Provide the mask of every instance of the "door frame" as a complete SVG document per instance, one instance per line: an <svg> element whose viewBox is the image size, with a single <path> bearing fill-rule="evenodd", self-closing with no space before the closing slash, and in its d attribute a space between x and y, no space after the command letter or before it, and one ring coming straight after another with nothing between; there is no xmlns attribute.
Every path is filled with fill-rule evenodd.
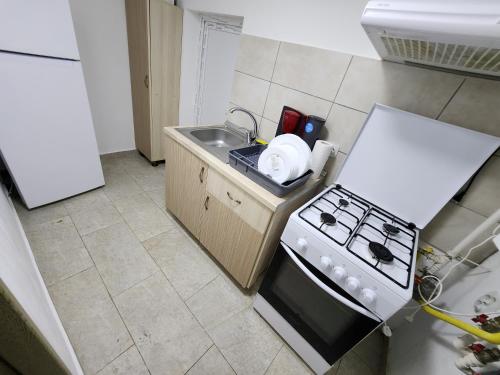
<svg viewBox="0 0 500 375"><path fill-rule="evenodd" d="M208 34L210 30L217 30L239 35L241 34L242 28L242 21L238 23L237 17L219 17L212 15L205 14L201 16L201 22L198 49L198 58L197 81L195 104L195 124L200 126L202 112L204 96L206 65L208 42Z"/></svg>

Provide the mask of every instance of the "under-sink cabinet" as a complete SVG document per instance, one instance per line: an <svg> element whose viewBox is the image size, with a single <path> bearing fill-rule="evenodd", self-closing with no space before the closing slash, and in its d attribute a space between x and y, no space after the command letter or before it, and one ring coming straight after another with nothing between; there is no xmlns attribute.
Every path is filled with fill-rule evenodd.
<svg viewBox="0 0 500 375"><path fill-rule="evenodd" d="M321 181L311 181L300 189L282 198L276 197L193 142L173 128L164 128L164 148L166 167L166 207L242 287L249 288L266 267L271 259L289 215L293 211L313 196L321 185Z"/></svg>

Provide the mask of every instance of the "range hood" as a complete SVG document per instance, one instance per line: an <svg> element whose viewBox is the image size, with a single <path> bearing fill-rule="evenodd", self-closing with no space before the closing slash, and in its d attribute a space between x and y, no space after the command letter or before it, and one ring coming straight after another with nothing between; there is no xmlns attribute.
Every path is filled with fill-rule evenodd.
<svg viewBox="0 0 500 375"><path fill-rule="evenodd" d="M363 12L361 23L375 48L383 59L396 62L420 64L490 76L500 77L500 1L488 0L420 0L416 1L391 0L387 1L369 1Z"/></svg>

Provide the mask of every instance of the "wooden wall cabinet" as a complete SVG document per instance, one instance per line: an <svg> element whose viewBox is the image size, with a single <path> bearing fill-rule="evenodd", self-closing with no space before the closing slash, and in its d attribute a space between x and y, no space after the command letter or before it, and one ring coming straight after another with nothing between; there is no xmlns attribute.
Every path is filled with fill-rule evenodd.
<svg viewBox="0 0 500 375"><path fill-rule="evenodd" d="M273 195L195 144L172 128L165 128L164 144L166 169L166 207L175 216L243 288L250 288L266 267L271 259L290 213L303 204L316 193L321 184L320 181L313 182L284 198L279 198Z"/></svg>
<svg viewBox="0 0 500 375"><path fill-rule="evenodd" d="M182 10L176 6L171 5L163 0L125 0L131 81L135 138L136 148L154 164L163 159L162 144L162 128L166 126L178 126L178 120L181 46L182 30Z"/></svg>

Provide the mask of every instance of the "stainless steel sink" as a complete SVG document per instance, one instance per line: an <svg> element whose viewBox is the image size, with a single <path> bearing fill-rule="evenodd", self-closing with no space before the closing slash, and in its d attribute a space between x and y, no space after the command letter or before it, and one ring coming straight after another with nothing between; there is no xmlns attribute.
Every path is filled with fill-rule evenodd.
<svg viewBox="0 0 500 375"><path fill-rule="evenodd" d="M226 125L203 127L176 128L176 130L187 137L207 151L217 157L227 164L229 160L229 150L245 147L249 145L246 140L245 136L233 128L234 127L227 124Z"/></svg>
<svg viewBox="0 0 500 375"><path fill-rule="evenodd" d="M224 147L229 148L242 144L242 138L225 129L221 128L211 128L209 129L203 129L195 130L191 131L191 135L199 140L209 146L220 148Z"/></svg>

